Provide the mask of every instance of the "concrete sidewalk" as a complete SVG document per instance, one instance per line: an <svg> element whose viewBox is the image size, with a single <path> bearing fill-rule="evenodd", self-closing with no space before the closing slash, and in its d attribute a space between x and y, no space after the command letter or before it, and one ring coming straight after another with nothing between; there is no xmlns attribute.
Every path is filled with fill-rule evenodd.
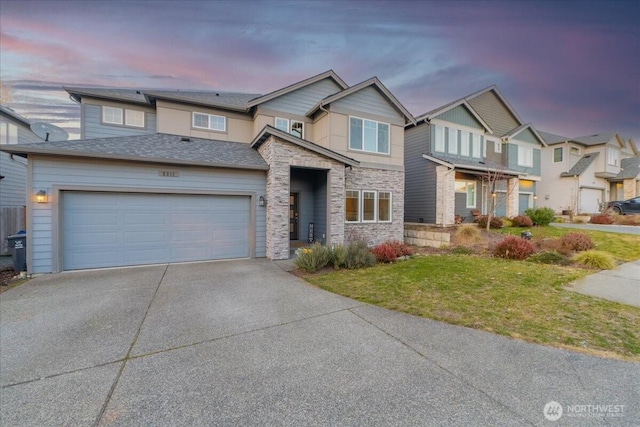
<svg viewBox="0 0 640 427"><path fill-rule="evenodd" d="M613 270L605 270L582 278L570 284L566 289L587 295L597 297L630 305L640 307L640 260L621 265Z"/></svg>

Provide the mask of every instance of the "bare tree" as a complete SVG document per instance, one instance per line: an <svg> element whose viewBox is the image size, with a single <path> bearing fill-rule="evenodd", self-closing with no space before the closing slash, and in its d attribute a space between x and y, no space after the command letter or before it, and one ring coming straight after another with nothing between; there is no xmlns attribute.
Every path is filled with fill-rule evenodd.
<svg viewBox="0 0 640 427"><path fill-rule="evenodd" d="M488 168L486 174L482 178L487 184L490 193L487 218L486 230L489 231L492 218L495 216L495 211L498 206L497 194L498 188L497 189L499 183L505 181L509 182L507 180L514 177L506 174L504 170L496 169L492 170ZM510 187L505 185L507 200L509 199L509 194L515 190L515 183Z"/></svg>

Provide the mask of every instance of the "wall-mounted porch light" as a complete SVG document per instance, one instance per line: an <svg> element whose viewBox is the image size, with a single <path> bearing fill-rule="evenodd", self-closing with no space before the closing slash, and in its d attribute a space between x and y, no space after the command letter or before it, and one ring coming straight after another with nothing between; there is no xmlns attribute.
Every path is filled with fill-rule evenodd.
<svg viewBox="0 0 640 427"><path fill-rule="evenodd" d="M38 203L47 203L47 194L45 190L39 190L35 195L35 201Z"/></svg>
<svg viewBox="0 0 640 427"><path fill-rule="evenodd" d="M260 196L259 199L259 206L262 207L266 206L267 202L265 196Z"/></svg>

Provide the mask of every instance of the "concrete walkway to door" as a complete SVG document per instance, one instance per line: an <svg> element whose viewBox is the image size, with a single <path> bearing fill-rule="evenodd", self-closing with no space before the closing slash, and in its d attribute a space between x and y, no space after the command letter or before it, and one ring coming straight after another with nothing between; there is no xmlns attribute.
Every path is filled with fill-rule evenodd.
<svg viewBox="0 0 640 427"><path fill-rule="evenodd" d="M552 400L563 406L564 414L557 425L640 425L638 401L639 364L603 359L513 340L480 331L449 325L370 306L314 288L266 260L243 260L73 272L38 277L0 295L0 424L4 426L25 425L123 426L140 425L169 426L226 425L450 425L499 426L548 424L542 409ZM577 417L567 411L573 405L623 405L615 418L602 419L606 414Z"/></svg>

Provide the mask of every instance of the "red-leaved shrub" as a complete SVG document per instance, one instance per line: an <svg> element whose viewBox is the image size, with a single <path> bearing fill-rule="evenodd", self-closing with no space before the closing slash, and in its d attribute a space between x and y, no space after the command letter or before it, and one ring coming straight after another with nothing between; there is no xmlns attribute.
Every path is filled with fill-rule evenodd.
<svg viewBox="0 0 640 427"><path fill-rule="evenodd" d="M571 232L566 234L560 238L560 244L561 252L576 251L583 251L591 249L595 246L591 239L588 235L584 233L575 232Z"/></svg>
<svg viewBox="0 0 640 427"><path fill-rule="evenodd" d="M513 226L516 227L532 227L533 225L532 219L525 215L520 215L513 217L511 220Z"/></svg>
<svg viewBox="0 0 640 427"><path fill-rule="evenodd" d="M513 236L507 236L495 246L493 252L494 256L502 258L520 260L525 259L535 252L535 245L529 240Z"/></svg>
<svg viewBox="0 0 640 427"><path fill-rule="evenodd" d="M393 240L381 243L373 247L370 251L375 255L377 262L387 263L394 262L398 258L404 256L410 256L413 252L411 248L407 245L403 243L398 241Z"/></svg>
<svg viewBox="0 0 640 427"><path fill-rule="evenodd" d="M493 229L499 229L503 227L503 223L501 219L497 217L492 217L490 223L490 228ZM477 220L478 226L481 228L486 228L487 223L488 219L488 216L480 216Z"/></svg>
<svg viewBox="0 0 640 427"><path fill-rule="evenodd" d="M595 224L612 224L613 220L609 215L605 214L599 214L592 216L589 222Z"/></svg>

